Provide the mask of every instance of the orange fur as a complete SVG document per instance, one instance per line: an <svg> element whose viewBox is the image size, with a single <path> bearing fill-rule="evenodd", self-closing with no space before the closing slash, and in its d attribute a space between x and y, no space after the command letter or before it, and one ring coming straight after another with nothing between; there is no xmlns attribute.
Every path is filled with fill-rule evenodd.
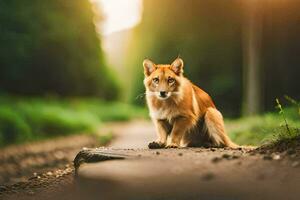
<svg viewBox="0 0 300 200"><path fill-rule="evenodd" d="M225 131L223 119L221 114L216 108L210 96L183 76L183 63L182 59L178 58L170 65L157 65L148 59L143 62L145 78L144 83L146 90L146 98L152 120L155 124L158 140L149 144L150 148L193 146L206 145L219 147L224 146L235 148L237 145L233 143L227 135Z"/></svg>

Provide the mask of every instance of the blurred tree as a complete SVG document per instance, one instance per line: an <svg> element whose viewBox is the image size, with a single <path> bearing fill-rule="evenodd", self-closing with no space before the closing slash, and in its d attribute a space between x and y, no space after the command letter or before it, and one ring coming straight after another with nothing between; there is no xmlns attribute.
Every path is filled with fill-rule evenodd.
<svg viewBox="0 0 300 200"><path fill-rule="evenodd" d="M300 73L300 58L299 54L300 50L300 0L271 1L265 0L265 7L263 11L262 52L263 80L263 84L264 90L262 91L264 96L263 103L266 109L270 110L274 110L274 103L276 98L281 97L286 94L296 99L300 99L300 93L299 91L300 81L299 77Z"/></svg>
<svg viewBox="0 0 300 200"><path fill-rule="evenodd" d="M276 98L281 97L285 94L291 95L298 100L300 97L299 89L300 81L298 77L300 73L300 58L297 54L300 50L300 28L299 24L300 20L300 1L296 0L276 1L267 1L252 0L243 2L245 15L244 32L244 43L243 47L244 53L244 92L243 113L247 115L256 114L261 111L274 109L274 102Z"/></svg>
<svg viewBox="0 0 300 200"><path fill-rule="evenodd" d="M56 0L47 1L31 0L26 1L12 0L1 0L0 6L0 91L7 93L29 95L56 94L66 96L80 96L84 95L93 96L98 96L109 99L117 98L118 92L118 87L112 75L105 64L103 55L100 45L100 41L95 30L93 21L94 15L92 11L91 3L87 0L76 0L72 1Z"/></svg>
<svg viewBox="0 0 300 200"><path fill-rule="evenodd" d="M262 67L261 57L262 49L262 26L263 22L262 13L262 7L264 2L260 2L259 0L252 0L248 1L244 1L245 20L243 26L243 50L244 54L243 73L244 74L243 79L244 83L243 94L243 115L251 115L258 114L262 109L263 104L262 100L263 96L262 73L263 72Z"/></svg>

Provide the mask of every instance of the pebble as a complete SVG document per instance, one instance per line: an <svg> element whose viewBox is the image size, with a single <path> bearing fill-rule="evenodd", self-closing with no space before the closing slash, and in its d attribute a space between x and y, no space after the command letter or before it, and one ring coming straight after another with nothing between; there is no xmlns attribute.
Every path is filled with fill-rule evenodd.
<svg viewBox="0 0 300 200"><path fill-rule="evenodd" d="M51 172L47 172L48 177L49 176L52 176L54 174Z"/></svg>
<svg viewBox="0 0 300 200"><path fill-rule="evenodd" d="M180 156L184 155L182 153L178 153L179 157Z"/></svg>
<svg viewBox="0 0 300 200"><path fill-rule="evenodd" d="M281 158L281 156L277 154L273 155L272 159L275 160L280 160Z"/></svg>
<svg viewBox="0 0 300 200"><path fill-rule="evenodd" d="M72 172L72 168L68 168L67 167L66 172Z"/></svg>
<svg viewBox="0 0 300 200"><path fill-rule="evenodd" d="M160 152L156 151L156 155L160 155Z"/></svg>

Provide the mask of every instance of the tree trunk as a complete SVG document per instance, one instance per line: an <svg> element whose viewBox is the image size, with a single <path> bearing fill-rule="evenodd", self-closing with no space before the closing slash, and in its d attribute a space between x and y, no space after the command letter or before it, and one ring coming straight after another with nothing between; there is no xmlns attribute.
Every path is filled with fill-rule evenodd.
<svg viewBox="0 0 300 200"><path fill-rule="evenodd" d="M243 85L244 83L243 92L243 115L252 115L256 114L260 112L262 108L262 83L261 76L262 72L261 59L261 50L262 28L262 8L261 10L262 2L259 0L247 0L245 4L246 6L246 14L243 32L243 48L244 52L243 54L244 58L243 71Z"/></svg>

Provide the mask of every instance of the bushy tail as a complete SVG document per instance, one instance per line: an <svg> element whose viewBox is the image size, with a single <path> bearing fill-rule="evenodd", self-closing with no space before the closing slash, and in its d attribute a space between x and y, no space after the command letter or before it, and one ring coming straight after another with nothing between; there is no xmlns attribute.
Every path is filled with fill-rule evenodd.
<svg viewBox="0 0 300 200"><path fill-rule="evenodd" d="M238 148L239 146L231 141L231 140L228 136L225 131L224 121L222 115L217 109L213 108L208 108L208 109L205 115L205 123L207 130L207 132L213 143L213 145L218 146L223 146L233 148Z"/></svg>

